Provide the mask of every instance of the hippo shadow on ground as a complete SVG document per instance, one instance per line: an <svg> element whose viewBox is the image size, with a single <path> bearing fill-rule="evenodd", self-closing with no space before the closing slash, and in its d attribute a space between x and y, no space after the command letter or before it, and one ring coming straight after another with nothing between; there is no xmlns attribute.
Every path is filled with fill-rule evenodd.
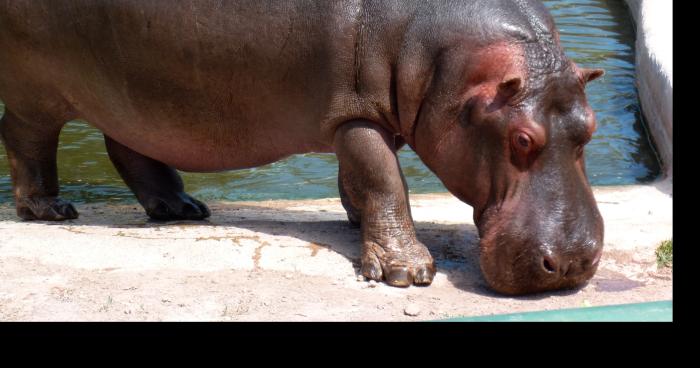
<svg viewBox="0 0 700 368"><path fill-rule="evenodd" d="M481 275L478 258L479 254L477 229L471 224L441 224L426 222L415 222L418 239L426 245L435 260L437 272L447 275L447 279L454 287L467 292L480 294L485 293L491 295L498 296L489 291L485 281ZM342 256L351 262L356 275L360 275L361 237L360 229L351 225L346 219L330 220L290 221L278 221L274 219L264 220L232 220L228 225L276 236L281 235L292 237L306 242L321 246ZM289 218L304 218L303 211L293 211L287 214Z"/></svg>
<svg viewBox="0 0 700 368"><path fill-rule="evenodd" d="M348 221L344 212L336 212L269 207L237 203L215 204L211 206L212 217L203 221L177 221L163 222L149 220L141 208L134 204L105 207L85 205L80 206L93 210L78 209L83 213L78 219L61 222L36 221L49 226L95 226L121 229L203 227L234 227L273 236L285 236L295 238L308 243L316 251L323 248L341 255L352 263L355 273L359 276L360 262L361 238L360 229L351 225ZM551 295L566 295L576 293L578 289L543 293L516 297L499 294L490 289L482 275L479 263L479 241L477 229L472 223L444 224L428 222L415 222L417 236L428 248L435 260L437 272L446 275L447 279L454 287L466 292L497 298L513 298L525 300L535 300L547 298ZM0 221L24 222L14 215L14 208L0 206Z"/></svg>

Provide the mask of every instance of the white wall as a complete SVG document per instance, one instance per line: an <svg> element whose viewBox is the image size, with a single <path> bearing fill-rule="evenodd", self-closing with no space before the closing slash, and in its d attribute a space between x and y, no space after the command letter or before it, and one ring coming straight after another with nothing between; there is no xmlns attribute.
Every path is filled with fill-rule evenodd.
<svg viewBox="0 0 700 368"><path fill-rule="evenodd" d="M672 49L672 0L625 0L636 23L636 63L637 85L642 109L655 144L662 161L665 176L672 177L672 164L673 160L672 149L673 124Z"/></svg>

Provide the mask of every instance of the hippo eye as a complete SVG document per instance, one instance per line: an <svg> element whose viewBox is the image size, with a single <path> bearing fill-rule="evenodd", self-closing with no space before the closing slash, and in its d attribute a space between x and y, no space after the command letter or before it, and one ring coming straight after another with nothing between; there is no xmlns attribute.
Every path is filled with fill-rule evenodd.
<svg viewBox="0 0 700 368"><path fill-rule="evenodd" d="M524 151L525 151L529 150L532 144L532 142L530 138L527 134L521 132L515 135L515 143L518 147L520 149Z"/></svg>
<svg viewBox="0 0 700 368"><path fill-rule="evenodd" d="M531 164L534 157L533 153L535 150L535 143L530 135L522 131L517 131L511 138L511 149L512 159L515 165L522 169L527 168Z"/></svg>

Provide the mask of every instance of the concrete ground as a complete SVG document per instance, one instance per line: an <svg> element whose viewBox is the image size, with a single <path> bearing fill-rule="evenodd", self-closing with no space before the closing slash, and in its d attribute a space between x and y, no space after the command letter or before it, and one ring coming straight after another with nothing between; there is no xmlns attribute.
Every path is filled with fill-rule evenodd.
<svg viewBox="0 0 700 368"><path fill-rule="evenodd" d="M138 321L142 320L213 321L380 321L433 320L451 317L495 314L652 301L672 299L672 272L669 268L657 269L654 251L661 241L672 238L672 200L670 180L647 186L599 187L594 189L606 226L605 250L598 273L590 283L581 289L518 297L497 296L486 287L478 266L478 239L470 208L448 194L412 195L411 201L419 237L430 249L437 263L438 273L431 287L395 288L358 279L360 232L350 227L338 199L223 203L210 203L212 217L206 222L178 222L163 224L149 222L140 206L93 204L76 206L82 215L76 220L57 223L19 221L9 204L0 205L0 321Z"/></svg>

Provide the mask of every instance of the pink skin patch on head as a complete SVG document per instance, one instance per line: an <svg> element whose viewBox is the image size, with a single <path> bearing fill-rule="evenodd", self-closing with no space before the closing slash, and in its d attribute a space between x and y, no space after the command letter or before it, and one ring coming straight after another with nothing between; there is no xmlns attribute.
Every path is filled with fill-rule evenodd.
<svg viewBox="0 0 700 368"><path fill-rule="evenodd" d="M518 76L523 82L527 80L527 66L525 60L525 54L523 49L520 45L506 42L502 42L484 47L473 53L470 57L471 61L467 63L465 68L466 82L464 88L465 97L469 98L477 94L490 101L494 100L498 92L498 86L507 80ZM522 88L523 84L519 86Z"/></svg>

